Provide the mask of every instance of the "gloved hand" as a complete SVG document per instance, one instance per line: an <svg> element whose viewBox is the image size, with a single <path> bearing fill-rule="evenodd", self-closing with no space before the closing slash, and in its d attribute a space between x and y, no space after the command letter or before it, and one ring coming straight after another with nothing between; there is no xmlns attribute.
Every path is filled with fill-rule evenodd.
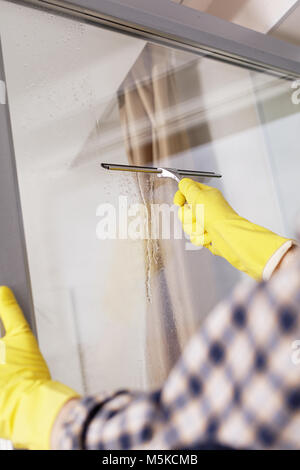
<svg viewBox="0 0 300 470"><path fill-rule="evenodd" d="M227 202L220 191L215 188L196 182L188 178L184 178L179 183L179 189L174 197L174 203L180 206L178 214L183 226L184 231L189 235L192 243L197 246L204 245L215 255L221 256L238 269L246 273L257 280L268 279L281 259L293 244L292 240L280 236L239 216ZM204 228L201 224L196 225L196 207L200 204L204 204Z"/></svg>
<svg viewBox="0 0 300 470"><path fill-rule="evenodd" d="M72 398L78 396L74 391L62 384L52 381L48 368L40 352L36 341L11 290L7 287L0 287L0 315L5 331L5 336L0 339L2 343L1 348L4 353L0 365L0 438L11 440L16 448L41 449L50 449L50 438L52 427L57 416L63 405Z"/></svg>

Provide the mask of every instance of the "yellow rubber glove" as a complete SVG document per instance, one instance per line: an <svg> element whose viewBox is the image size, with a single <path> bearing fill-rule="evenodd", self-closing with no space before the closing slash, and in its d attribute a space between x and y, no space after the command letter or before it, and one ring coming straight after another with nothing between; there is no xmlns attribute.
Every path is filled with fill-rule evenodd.
<svg viewBox="0 0 300 470"><path fill-rule="evenodd" d="M179 218L182 222L184 231L189 235L192 243L197 246L204 245L215 255L221 256L238 269L246 273L257 280L268 279L278 263L294 242L278 235L239 216L227 202L220 191L215 188L196 182L188 178L184 178L179 183L179 189L174 197L174 203L180 206L178 213ZM196 208L201 203L204 208L204 226L196 222Z"/></svg>
<svg viewBox="0 0 300 470"><path fill-rule="evenodd" d="M1 343L0 386L0 438L11 440L16 448L41 449L49 449L51 432L56 417L64 404L78 394L65 385L52 381L48 368L41 354L36 340L32 333L12 292L8 287L0 287L0 315L5 331L5 336L0 339Z"/></svg>

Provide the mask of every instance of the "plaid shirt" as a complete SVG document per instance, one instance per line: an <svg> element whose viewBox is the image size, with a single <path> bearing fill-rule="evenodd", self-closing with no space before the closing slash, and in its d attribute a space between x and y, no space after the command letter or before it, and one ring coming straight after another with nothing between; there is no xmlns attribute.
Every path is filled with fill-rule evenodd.
<svg viewBox="0 0 300 470"><path fill-rule="evenodd" d="M134 391L119 391L112 395L84 397L69 413L59 432L60 449L192 449L210 447L215 443L234 448L262 449L266 448L285 449L300 448L300 249L296 249L287 255L283 265L267 283L243 283L236 288L228 300L222 303L210 314L187 346L181 358L160 390L150 393Z"/></svg>

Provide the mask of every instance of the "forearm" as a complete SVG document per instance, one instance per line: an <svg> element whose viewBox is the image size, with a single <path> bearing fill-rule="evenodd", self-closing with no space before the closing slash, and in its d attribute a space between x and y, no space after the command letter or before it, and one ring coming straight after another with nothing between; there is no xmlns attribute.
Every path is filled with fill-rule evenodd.
<svg viewBox="0 0 300 470"><path fill-rule="evenodd" d="M271 278L274 273L278 272L281 268L285 267L289 259L291 259L291 255L296 246L294 240L289 240L280 247L274 254L269 261L266 266L263 275L263 280L267 280Z"/></svg>
<svg viewBox="0 0 300 470"><path fill-rule="evenodd" d="M272 276L276 273L282 269L286 268L292 261L293 259L293 255L297 245L293 244L292 245L287 251L281 258L271 275Z"/></svg>

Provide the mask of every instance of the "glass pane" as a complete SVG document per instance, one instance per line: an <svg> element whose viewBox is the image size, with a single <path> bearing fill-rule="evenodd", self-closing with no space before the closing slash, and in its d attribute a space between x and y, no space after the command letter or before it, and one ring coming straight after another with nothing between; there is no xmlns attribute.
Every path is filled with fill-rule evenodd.
<svg viewBox="0 0 300 470"><path fill-rule="evenodd" d="M54 377L83 392L89 393L121 387L146 388L156 387L164 380L186 343L203 319L243 276L221 258L215 257L206 249L196 249L183 237L176 239L172 231L169 239L154 231L153 204L171 204L176 187L175 181L161 179L156 176L107 171L101 168L101 162L178 168L220 172L223 178L205 181L220 188L234 208L245 217L286 236L294 236L294 221L300 198L297 188L297 130L300 125L299 108L292 101L293 90L290 82L218 61L152 44L115 32L0 1L1 15L0 21L25 231L39 340ZM176 233L181 226L171 213L170 224ZM142 240L143 230L155 236ZM114 219L118 230L114 238ZM100 239L105 231L108 239Z"/></svg>

